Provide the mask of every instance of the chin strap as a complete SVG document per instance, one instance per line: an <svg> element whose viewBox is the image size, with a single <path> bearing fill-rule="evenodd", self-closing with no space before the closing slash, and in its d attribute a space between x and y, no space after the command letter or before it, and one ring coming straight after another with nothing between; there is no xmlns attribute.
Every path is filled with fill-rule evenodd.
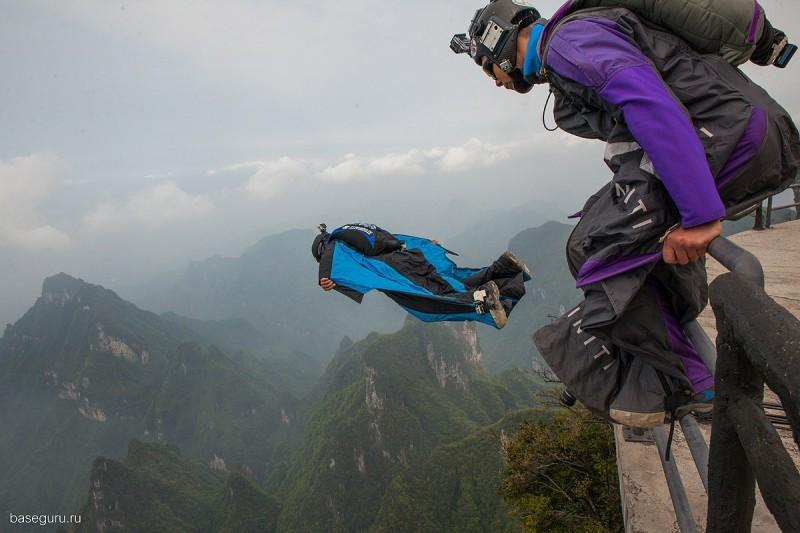
<svg viewBox="0 0 800 533"><path fill-rule="evenodd" d="M515 91L521 94L528 93L533 87L535 83L529 81L528 77L525 77L519 69L515 69L509 74L512 79L513 87Z"/></svg>
<svg viewBox="0 0 800 533"><path fill-rule="evenodd" d="M558 131L559 127L556 123L556 126L552 128L548 127L546 120L546 113L547 107L551 98L553 94L552 87L549 92L548 96L542 111L542 122L545 129L550 132Z"/></svg>

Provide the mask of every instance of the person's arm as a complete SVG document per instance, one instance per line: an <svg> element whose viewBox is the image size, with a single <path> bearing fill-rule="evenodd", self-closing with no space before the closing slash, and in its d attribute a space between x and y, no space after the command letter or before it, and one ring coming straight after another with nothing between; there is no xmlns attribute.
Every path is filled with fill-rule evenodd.
<svg viewBox="0 0 800 533"><path fill-rule="evenodd" d="M324 248L320 257L318 273L318 283L323 290L327 292L335 288L336 284L329 278L331 277L333 252L335 247L335 242L331 240Z"/></svg>
<svg viewBox="0 0 800 533"><path fill-rule="evenodd" d="M558 29L554 35L547 57L548 66L556 72L596 91L599 96L620 110L632 135L648 155L657 173L680 212L682 228L691 228L719 220L726 214L706 159L705 152L687 111L671 92L650 61L635 44L610 21L602 19L584 19L569 22Z"/></svg>
<svg viewBox="0 0 800 533"><path fill-rule="evenodd" d="M319 266L318 276L319 280L318 282L321 288L326 291L334 290L345 295L360 304L363 298L363 293L340 284L333 281L333 258L336 247L336 242L332 239L326 246L321 256Z"/></svg>
<svg viewBox="0 0 800 533"><path fill-rule="evenodd" d="M630 132L650 158L658 175L680 212L681 228L669 234L664 242L663 258L666 262L685 264L703 256L710 241L721 233L720 219L724 217L725 210L706 159L705 152L687 110L674 96L650 61L634 43L608 19L583 19L567 23L555 32L547 58L548 66L556 72L596 91L600 97L620 110Z"/></svg>

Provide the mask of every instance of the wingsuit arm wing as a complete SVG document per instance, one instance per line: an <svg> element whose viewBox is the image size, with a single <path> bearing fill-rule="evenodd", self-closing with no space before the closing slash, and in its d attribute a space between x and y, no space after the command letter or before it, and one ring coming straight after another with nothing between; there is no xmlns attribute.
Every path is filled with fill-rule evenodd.
<svg viewBox="0 0 800 533"><path fill-rule="evenodd" d="M633 42L610 20L580 19L565 23L554 33L547 57L548 67L558 73L596 91L601 98L621 110L629 130L648 156L671 197L680 211L682 227L689 228L723 218L725 211L708 164L703 146L695 130L688 112L671 92L651 62Z"/></svg>
<svg viewBox="0 0 800 533"><path fill-rule="evenodd" d="M319 266L319 279L326 278L333 280L332 268L333 266L333 258L336 245L336 241L331 241L328 246L326 246L321 256ZM364 294L348 287L338 282L333 289L360 304L362 302Z"/></svg>

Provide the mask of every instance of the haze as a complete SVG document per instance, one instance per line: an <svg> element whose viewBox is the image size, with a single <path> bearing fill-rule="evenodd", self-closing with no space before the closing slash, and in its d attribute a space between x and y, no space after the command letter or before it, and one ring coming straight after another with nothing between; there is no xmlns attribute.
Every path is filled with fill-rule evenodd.
<svg viewBox="0 0 800 533"><path fill-rule="evenodd" d="M200 2L15 1L4 0L0 28L3 143L0 150L0 323L14 322L37 297L43 277L61 271L113 288L141 281L211 255L237 255L260 238L292 228L360 221L374 222L395 231L447 238L478 222L519 207L558 218L579 209L585 199L611 176L602 162L603 145L545 131L540 120L547 92L542 86L523 96L497 89L466 56L454 56L447 45L453 33L465 31L478 2L252 1ZM800 97L797 92L799 59L785 71L747 66L743 69L800 120ZM771 21L800 42L800 8L794 0L762 0ZM540 11L549 17L561 2L541 0Z"/></svg>

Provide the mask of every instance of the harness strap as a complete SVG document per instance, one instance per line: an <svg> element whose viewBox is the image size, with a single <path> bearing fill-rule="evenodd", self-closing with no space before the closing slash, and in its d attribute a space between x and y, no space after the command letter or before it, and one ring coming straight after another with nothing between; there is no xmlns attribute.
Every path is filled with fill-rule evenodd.
<svg viewBox="0 0 800 533"><path fill-rule="evenodd" d="M661 384L666 394L664 402L665 410L670 413L670 428L665 451L665 461L669 462L671 455L671 448L674 436L676 417L676 413L679 403L666 378L661 371L656 370L656 373Z"/></svg>

